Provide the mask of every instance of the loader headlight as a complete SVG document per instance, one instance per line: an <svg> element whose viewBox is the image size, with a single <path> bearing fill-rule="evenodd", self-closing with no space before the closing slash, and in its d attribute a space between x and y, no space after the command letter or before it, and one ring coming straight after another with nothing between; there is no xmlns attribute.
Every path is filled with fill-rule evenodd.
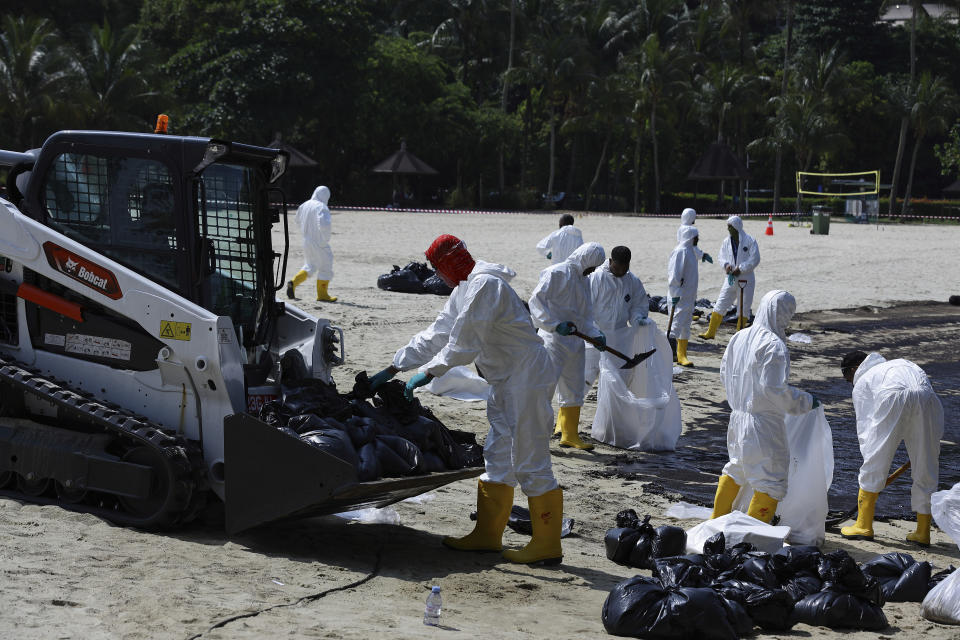
<svg viewBox="0 0 960 640"><path fill-rule="evenodd" d="M274 156L271 162L271 173L269 181L270 183L274 183L278 179L284 174L287 167L288 156L284 151Z"/></svg>

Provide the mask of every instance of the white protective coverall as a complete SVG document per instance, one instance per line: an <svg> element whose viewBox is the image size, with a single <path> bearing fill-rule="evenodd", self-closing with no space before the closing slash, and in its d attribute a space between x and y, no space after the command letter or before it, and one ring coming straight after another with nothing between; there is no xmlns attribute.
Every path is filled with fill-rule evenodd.
<svg viewBox="0 0 960 640"><path fill-rule="evenodd" d="M695 305L698 285L698 268L699 259L694 250L693 239L699 235L695 226L682 227L679 233L681 238L669 257L667 278L668 282L668 313L673 305L672 298L680 297L673 314L672 327L667 336L683 340L690 339L690 326Z"/></svg>
<svg viewBox="0 0 960 640"><path fill-rule="evenodd" d="M696 218L696 211L691 208L685 208L681 214L681 221L677 233L677 241L681 242L681 233L685 227L694 226ZM702 260L703 256L703 252L699 246L695 246L694 250L699 260Z"/></svg>
<svg viewBox="0 0 960 640"><path fill-rule="evenodd" d="M735 333L725 350L721 363L721 376L731 410L727 438L729 461L721 473L730 477L740 486L748 485L780 502L786 496L790 457L784 414L803 415L812 409L813 397L808 393L787 384L789 373L789 353L785 341L785 330L797 307L794 297L786 291L775 290L769 292L761 299L753 326Z"/></svg>
<svg viewBox="0 0 960 640"><path fill-rule="evenodd" d="M529 301L530 314L556 368L554 379L557 385L560 407L582 407L585 393L584 370L585 365L584 340L573 335L563 336L556 332L557 325L563 322L573 322L581 333L593 337L601 333L594 320L591 296L587 277L582 274L587 269L601 265L605 259L605 252L599 243L587 243L579 247L563 262L544 269Z"/></svg>
<svg viewBox="0 0 960 640"><path fill-rule="evenodd" d="M299 206L296 216L296 220L303 236L304 264L302 270L322 281L330 281L333 277L333 254L329 244L331 233L331 218L329 209L327 205L330 195L329 189L325 186L320 186L315 189L312 198Z"/></svg>
<svg viewBox="0 0 960 640"><path fill-rule="evenodd" d="M626 354L633 341L634 331L629 330L645 324L649 313L649 299L641 280L629 271L619 278L610 271L609 261L603 264L588 276L595 323L606 337L607 345ZM592 387L599 373L601 352L591 345L585 344L585 392Z"/></svg>
<svg viewBox="0 0 960 640"><path fill-rule="evenodd" d="M857 419L857 434L864 461L859 474L859 487L865 491L880 492L884 487L896 449L903 440L911 463L912 488L911 493L912 511L928 515L931 511L930 495L937 490L940 443L944 430L944 416L942 406L925 373L920 367L905 359L886 360L878 353L869 353L854 375L853 401Z"/></svg>
<svg viewBox="0 0 960 640"><path fill-rule="evenodd" d="M570 255L573 251L583 244L583 239L581 230L572 225L566 225L553 232L544 238L537 244L536 248L539 253L545 257L549 254L551 255L550 259L552 264L558 264L564 262Z"/></svg>
<svg viewBox="0 0 960 640"><path fill-rule="evenodd" d="M755 287L755 278L754 271L760 261L760 253L756 240L743 231L743 224L740 216L731 216L726 223L739 231L739 239L736 249L729 234L724 238L719 255L719 263L724 270L722 287L719 295L714 305L713 311L723 316L739 303L739 280L746 280L743 292L743 305L742 316L749 320L751 311ZM725 271L727 265L740 269L741 273L735 277L732 285Z"/></svg>
<svg viewBox="0 0 960 640"><path fill-rule="evenodd" d="M553 416L551 397L556 379L552 362L534 328L522 301L508 283L517 274L505 266L477 260L468 278L454 289L444 307L430 326L413 337L407 345L396 352L392 364L401 371L416 368L435 376L441 376L451 368L474 361L492 387L487 403L487 416L491 426L484 448L485 473L481 480L520 487L528 497L535 497L557 488L558 484L552 472L549 445Z"/></svg>

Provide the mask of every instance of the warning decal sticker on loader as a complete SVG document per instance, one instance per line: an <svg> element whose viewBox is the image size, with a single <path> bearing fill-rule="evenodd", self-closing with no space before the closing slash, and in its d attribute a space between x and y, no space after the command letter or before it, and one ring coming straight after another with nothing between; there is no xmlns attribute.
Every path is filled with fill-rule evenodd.
<svg viewBox="0 0 960 640"><path fill-rule="evenodd" d="M161 321L159 336L162 338L186 341L191 341L191 323L168 321Z"/></svg>

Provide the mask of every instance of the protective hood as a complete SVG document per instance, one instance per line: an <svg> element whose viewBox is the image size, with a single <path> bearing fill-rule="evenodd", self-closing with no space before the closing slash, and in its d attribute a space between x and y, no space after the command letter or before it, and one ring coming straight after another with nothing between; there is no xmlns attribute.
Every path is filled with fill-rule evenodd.
<svg viewBox="0 0 960 640"><path fill-rule="evenodd" d="M474 268L470 273L467 279L473 279L475 276L483 274L495 276L509 283L516 275L515 271L504 265L495 263L491 263L476 259Z"/></svg>
<svg viewBox="0 0 960 640"><path fill-rule="evenodd" d="M319 186L313 191L312 199L320 202L326 206L328 202L330 197L330 191L328 187L324 186Z"/></svg>
<svg viewBox="0 0 960 640"><path fill-rule="evenodd" d="M677 248L682 248L691 247L695 237L698 237L699 233L696 227L692 226L685 226L680 229L678 234L679 240Z"/></svg>
<svg viewBox="0 0 960 640"><path fill-rule="evenodd" d="M696 211L691 208L685 208L682 212L680 221L682 225L694 225L696 218Z"/></svg>
<svg viewBox="0 0 960 640"><path fill-rule="evenodd" d="M861 377L870 369L877 365L884 363L886 360L882 355L876 352L870 352L859 366L854 376L854 385L858 382Z"/></svg>
<svg viewBox="0 0 960 640"><path fill-rule="evenodd" d="M603 248L599 243L591 242L580 246L567 258L567 262L570 262L577 266L580 273L588 269L598 267L603 264L606 258L605 252Z"/></svg>
<svg viewBox="0 0 960 640"><path fill-rule="evenodd" d="M739 216L733 215L735 216L730 216L727 220L727 224L735 228L739 233L743 233L743 225L742 220Z"/></svg>
<svg viewBox="0 0 960 640"><path fill-rule="evenodd" d="M774 333L782 340L786 340L785 330L796 310L796 302L792 294L782 290L773 290L765 294L760 302L753 326L760 326Z"/></svg>

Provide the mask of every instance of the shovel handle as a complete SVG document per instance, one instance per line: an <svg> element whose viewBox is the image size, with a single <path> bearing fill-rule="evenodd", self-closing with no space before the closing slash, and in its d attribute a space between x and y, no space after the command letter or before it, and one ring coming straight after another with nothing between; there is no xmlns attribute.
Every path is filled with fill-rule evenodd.
<svg viewBox="0 0 960 640"><path fill-rule="evenodd" d="M582 333L577 330L575 330L570 334L579 337L588 343L596 347L601 348L599 341ZM602 349L628 362L632 359L620 352L608 346L604 346Z"/></svg>
<svg viewBox="0 0 960 640"><path fill-rule="evenodd" d="M885 483L885 487L888 486L907 471L911 466L911 462L908 460L907 462L899 467L892 473L888 477Z"/></svg>

